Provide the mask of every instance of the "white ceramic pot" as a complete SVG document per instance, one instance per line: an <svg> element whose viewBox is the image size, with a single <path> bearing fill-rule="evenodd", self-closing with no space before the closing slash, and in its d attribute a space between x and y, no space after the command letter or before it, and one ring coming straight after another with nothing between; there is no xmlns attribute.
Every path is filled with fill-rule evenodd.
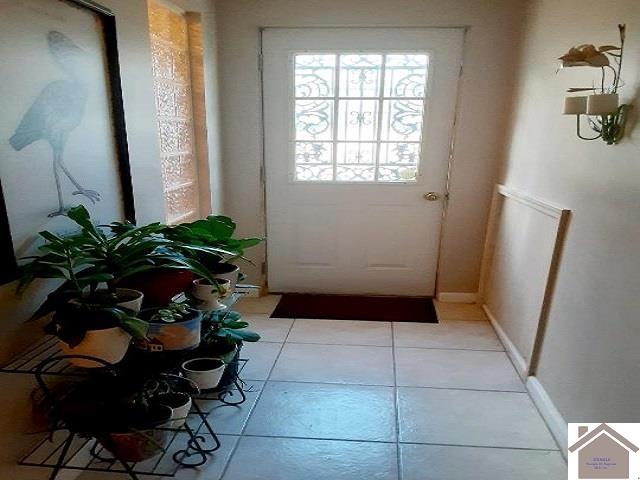
<svg viewBox="0 0 640 480"><path fill-rule="evenodd" d="M239 278L240 270L238 266L232 264L226 263L219 263L211 272L212 276L217 279L226 280L230 280L229 294L234 292Z"/></svg>
<svg viewBox="0 0 640 480"><path fill-rule="evenodd" d="M208 390L217 387L222 377L226 366L222 360L218 358L197 358L186 361L182 365L182 370L186 378L197 384L200 390Z"/></svg>
<svg viewBox="0 0 640 480"><path fill-rule="evenodd" d="M218 301L227 295L230 285L230 280L219 280L220 284L220 290L212 285L204 278L193 280L192 289L192 294L194 297L202 302L201 308L205 310L215 311L224 309L227 307Z"/></svg>
<svg viewBox="0 0 640 480"><path fill-rule="evenodd" d="M136 290L124 288L117 288L116 293L119 297L120 295L124 296L131 297L130 299L122 302L119 302L115 305L134 311L136 314L140 312L144 296L142 292Z"/></svg>
<svg viewBox="0 0 640 480"><path fill-rule="evenodd" d="M188 394L179 392L172 392L158 395L156 398L158 403L170 407L172 412L170 421L166 424L168 428L179 428L183 426L191 409L192 403L192 399Z"/></svg>
<svg viewBox="0 0 640 480"><path fill-rule="evenodd" d="M88 330L80 343L73 348L64 342L60 341L61 351L66 355L81 355L94 357L105 361L111 364L115 364L122 360L128 349L131 339L131 335L119 327L114 327L110 328L97 330ZM70 359L69 361L74 365L86 368L104 367L104 364L86 359Z"/></svg>

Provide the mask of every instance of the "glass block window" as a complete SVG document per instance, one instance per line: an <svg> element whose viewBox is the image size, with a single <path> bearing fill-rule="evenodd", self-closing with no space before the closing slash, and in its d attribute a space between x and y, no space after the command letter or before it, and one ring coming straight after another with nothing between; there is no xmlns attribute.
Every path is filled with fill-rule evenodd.
<svg viewBox="0 0 640 480"><path fill-rule="evenodd" d="M149 1L148 6L149 22L156 109L160 142L160 159L163 177L164 197L168 224L194 220L200 217L197 154L194 135L194 123L188 26L185 16L155 1Z"/></svg>
<svg viewBox="0 0 640 480"><path fill-rule="evenodd" d="M294 177L296 181L319 182L415 182L420 164L422 132L428 71L428 55L420 53L336 53L315 54L305 53L294 55L293 137L291 141L294 154Z"/></svg>

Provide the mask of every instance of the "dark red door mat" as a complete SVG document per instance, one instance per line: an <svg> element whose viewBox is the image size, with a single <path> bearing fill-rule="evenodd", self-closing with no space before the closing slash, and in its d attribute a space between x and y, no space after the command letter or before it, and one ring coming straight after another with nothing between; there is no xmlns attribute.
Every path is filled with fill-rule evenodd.
<svg viewBox="0 0 640 480"><path fill-rule="evenodd" d="M386 321L438 323L432 297L396 297L374 296L330 295L304 294L284 294L270 318L295 318Z"/></svg>

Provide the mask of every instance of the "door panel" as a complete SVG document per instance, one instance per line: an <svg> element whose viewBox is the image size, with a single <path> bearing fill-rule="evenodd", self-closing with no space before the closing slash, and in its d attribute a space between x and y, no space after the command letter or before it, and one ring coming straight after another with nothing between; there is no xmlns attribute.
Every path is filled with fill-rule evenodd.
<svg viewBox="0 0 640 480"><path fill-rule="evenodd" d="M408 295L433 295L441 220L463 38L463 29L408 29L349 28L292 29L276 28L263 31L263 63L269 290L273 292L297 292ZM427 201L422 195L430 191L439 193L437 201Z"/></svg>

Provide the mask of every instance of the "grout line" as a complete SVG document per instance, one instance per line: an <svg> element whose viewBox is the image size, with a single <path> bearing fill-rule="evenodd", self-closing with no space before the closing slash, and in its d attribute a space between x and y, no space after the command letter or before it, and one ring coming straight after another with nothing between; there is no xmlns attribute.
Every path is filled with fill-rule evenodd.
<svg viewBox="0 0 640 480"><path fill-rule="evenodd" d="M495 349L466 348L441 347L422 347L402 346L400 345L393 348L398 349L403 349L426 350L446 350L463 351L486 352L506 353L504 349L497 350Z"/></svg>
<svg viewBox="0 0 640 480"><path fill-rule="evenodd" d="M531 451L558 452L558 449L546 448L525 447L507 446L498 446L450 443L426 442L397 442L381 440L370 440L337 438L319 437L307 437L279 435L253 434L242 434L243 437L255 438L276 439L308 440L319 441L347 442L356 443L368 443L394 445L400 446L403 445L422 445L439 446L469 448L487 448L503 450L520 450Z"/></svg>
<svg viewBox="0 0 640 480"><path fill-rule="evenodd" d="M369 387L392 388L436 389L437 390L450 390L473 391L487 392L506 393L512 393L527 394L526 390L510 390L488 389L477 388L455 387L420 386L406 385L396 385L394 380L394 385L376 384L352 383L348 383L313 381L285 380L268 379L269 383L288 383L314 385L330 385L348 387ZM267 380L249 379L244 380L248 382L267 382Z"/></svg>
<svg viewBox="0 0 640 480"><path fill-rule="evenodd" d="M447 443L425 442L400 442L401 445L419 445L442 446L450 447L469 448L487 448L503 450L518 450L531 451L554 452L559 452L559 449L545 448L524 447L508 446L493 446L485 445L463 444Z"/></svg>
<svg viewBox="0 0 640 480"><path fill-rule="evenodd" d="M355 346L366 347L389 348L400 348L422 350L446 350L467 351L490 352L498 352L505 353L505 349L491 349L469 348L438 347L422 347L404 346L400 345L394 346L393 342L389 345L356 344L316 342L310 342L290 341L286 340L280 341L268 341L260 340L260 343L282 343L306 345L318 345L341 346Z"/></svg>
<svg viewBox="0 0 640 480"><path fill-rule="evenodd" d="M285 344L284 342L280 344L281 346L275 359L261 388L258 393L254 402L238 436L238 439L229 454L228 459L219 477L220 480L224 478L234 455L242 439L242 437L257 406L265 389L273 371L277 363ZM294 322L292 322L285 338L285 342L293 326Z"/></svg>
<svg viewBox="0 0 640 480"><path fill-rule="evenodd" d="M402 480L403 474L402 470L401 457L399 443L400 434L399 401L397 382L397 369L396 360L395 337L395 333L393 323L391 323L392 362L393 368L393 391L394 397L393 401L394 405L395 429L396 443L395 442L396 452L396 464L398 480Z"/></svg>

